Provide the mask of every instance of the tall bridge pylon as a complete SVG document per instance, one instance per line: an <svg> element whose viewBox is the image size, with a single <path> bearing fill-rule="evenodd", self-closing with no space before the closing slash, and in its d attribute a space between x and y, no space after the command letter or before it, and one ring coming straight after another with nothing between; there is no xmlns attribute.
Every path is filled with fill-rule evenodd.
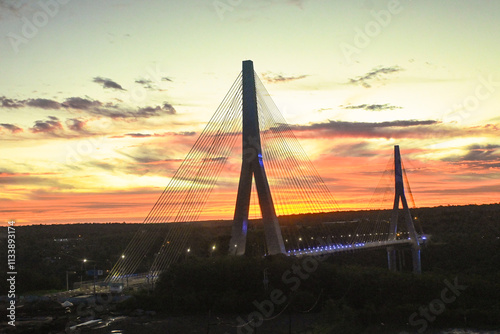
<svg viewBox="0 0 500 334"><path fill-rule="evenodd" d="M400 200L403 207L403 213L406 226L411 242L412 251L413 271L415 273L421 273L421 269L420 246L417 233L415 229L414 223L411 215L409 209L405 193L403 178L403 170L401 164L401 156L399 147L397 144L394 148L394 161L395 181L394 179L395 192L394 203L392 211L392 215L390 221L389 237L388 240L396 240L398 226L399 208ZM394 246L387 247L388 261L388 266L390 270L396 270L396 250Z"/></svg>
<svg viewBox="0 0 500 334"><path fill-rule="evenodd" d="M242 162L235 209L231 240L229 246L229 254L238 255L242 255L245 253L249 211L251 193L252 189L252 178L254 178L261 211L268 254L272 255L286 252L280 228L274 206L268 181L266 174L262 157L262 150L260 136L255 80L253 65L252 60L243 61L242 80L242 117L243 122L242 135Z"/></svg>

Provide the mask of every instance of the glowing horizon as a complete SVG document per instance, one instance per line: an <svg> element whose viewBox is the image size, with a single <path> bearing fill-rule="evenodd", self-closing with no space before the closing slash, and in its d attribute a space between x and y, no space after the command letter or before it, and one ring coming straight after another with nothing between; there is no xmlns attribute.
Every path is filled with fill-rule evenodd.
<svg viewBox="0 0 500 334"><path fill-rule="evenodd" d="M417 207L498 203L500 199L500 71L497 66L500 47L493 32L499 30L500 3L482 0L473 3L463 0L429 4L405 0L341 1L318 2L305 0L259 0L220 7L198 0L169 2L73 1L35 2L6 0L0 2L0 52L4 66L0 82L0 180L1 194L0 221L14 220L20 224L39 224L83 222L142 222L174 174L239 73L242 60L251 59L263 83L342 210L370 209L370 199L390 160L394 145L399 145ZM201 218L232 219L240 164L237 151L227 164ZM292 212L297 210L275 198L278 212ZM292 196L288 201L300 206Z"/></svg>

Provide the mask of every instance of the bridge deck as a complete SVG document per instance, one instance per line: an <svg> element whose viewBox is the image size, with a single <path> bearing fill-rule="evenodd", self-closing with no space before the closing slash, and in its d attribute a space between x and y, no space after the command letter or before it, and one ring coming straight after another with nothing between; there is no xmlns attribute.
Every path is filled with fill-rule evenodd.
<svg viewBox="0 0 500 334"><path fill-rule="evenodd" d="M286 254L289 256L295 256L299 257L308 256L314 256L352 251L364 250L378 248L382 248L390 246L403 245L409 245L413 242L408 238L403 239L367 242L363 243L343 244L329 245L299 249L288 250ZM148 273L143 273L139 274L119 275L110 278L110 282L119 282L123 283L125 287L131 287L141 285L151 285L158 277L158 273L154 274ZM90 289L93 285L93 281L84 282L84 287ZM109 283L102 281L97 281L96 284L100 286L106 285Z"/></svg>
<svg viewBox="0 0 500 334"><path fill-rule="evenodd" d="M299 257L304 256L312 256L328 254L337 253L356 250L376 248L381 248L395 245L410 244L413 242L409 239L386 240L384 241L378 241L362 243L329 245L300 249L288 250L286 255Z"/></svg>

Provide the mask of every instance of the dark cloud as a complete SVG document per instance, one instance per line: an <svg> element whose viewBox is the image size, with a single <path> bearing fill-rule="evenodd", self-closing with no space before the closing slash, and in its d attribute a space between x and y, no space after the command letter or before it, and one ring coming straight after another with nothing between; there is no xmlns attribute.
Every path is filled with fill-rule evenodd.
<svg viewBox="0 0 500 334"><path fill-rule="evenodd" d="M150 137L153 135L149 134L135 133L128 133L124 135L127 136L135 138L139 138Z"/></svg>
<svg viewBox="0 0 500 334"><path fill-rule="evenodd" d="M1 123L0 126L7 130L11 131L11 133L14 133L23 132L23 129L13 124L5 123Z"/></svg>
<svg viewBox="0 0 500 334"><path fill-rule="evenodd" d="M44 121L40 120L35 121L35 125L29 130L34 133L52 133L52 134L60 130L62 130L62 125L58 118L54 116L48 116L48 120Z"/></svg>
<svg viewBox="0 0 500 334"><path fill-rule="evenodd" d="M124 108L118 105L110 103L104 104L98 101L77 97L68 98L62 105L67 108L82 110L96 115L108 117L116 119L137 118L147 118L156 116L160 116L164 114L176 114L175 108L171 104L164 102L163 106L150 107L149 106L135 110L128 108Z"/></svg>
<svg viewBox="0 0 500 334"><path fill-rule="evenodd" d="M157 115L162 111L162 107L160 106L153 107L149 106L147 107L141 108L138 110L138 114L144 117L149 117Z"/></svg>
<svg viewBox="0 0 500 334"><path fill-rule="evenodd" d="M168 114L172 114L170 115L176 114L176 110L175 109L170 103L166 102L164 102L162 109Z"/></svg>
<svg viewBox="0 0 500 334"><path fill-rule="evenodd" d="M354 105L356 106L351 105L342 107L345 109L354 109L359 110L359 109L363 110L372 111L378 111L389 110L402 109L402 107L398 106L393 106L389 104L363 104L359 105Z"/></svg>
<svg viewBox="0 0 500 334"><path fill-rule="evenodd" d="M443 159L444 161L457 162L500 162L500 145L490 145L492 144L484 145L471 145L466 148L468 152L466 154L459 156L454 156Z"/></svg>
<svg viewBox="0 0 500 334"><path fill-rule="evenodd" d="M157 80L154 82L149 79L138 79L134 81L136 82L135 83L142 85L145 89L152 90L163 91L163 89L161 89L157 86L161 83ZM173 81L169 78L167 77L163 77L159 80L163 81L167 81L171 82Z"/></svg>
<svg viewBox="0 0 500 334"><path fill-rule="evenodd" d="M157 137L180 136L184 136L189 137L196 135L196 132L192 131L184 131L180 132L167 132L159 134L155 133L155 134L132 133L128 133L122 136L116 136L114 137L121 138L125 136L126 136L134 138Z"/></svg>
<svg viewBox="0 0 500 334"><path fill-rule="evenodd" d="M291 129L295 132L307 136L306 131L310 136L319 137L353 137L376 138L417 137L425 137L429 136L437 131L429 130L429 126L440 124L436 121L432 120L397 120L377 123L373 122L356 122L334 121L319 123L313 123L306 125L291 125Z"/></svg>
<svg viewBox="0 0 500 334"><path fill-rule="evenodd" d="M123 87L114 81L108 78L97 77L93 77L93 82L100 84L104 87L102 88L110 88L120 90L125 90Z"/></svg>
<svg viewBox="0 0 500 334"><path fill-rule="evenodd" d="M40 98L35 98L37 99L30 99L25 101L25 105L38 108L45 109L59 109L61 106L59 102L52 100Z"/></svg>
<svg viewBox="0 0 500 334"><path fill-rule="evenodd" d="M48 99L38 98L23 100L10 99L5 97L0 97L1 106L5 108L17 108L26 107L26 106L44 109L60 109L61 105L59 102L52 100Z"/></svg>
<svg viewBox="0 0 500 334"><path fill-rule="evenodd" d="M62 106L66 108L70 108L75 109L88 111L89 110L93 110L102 106L102 103L98 101L95 101L78 97L71 97L66 99L64 103L62 103Z"/></svg>
<svg viewBox="0 0 500 334"><path fill-rule="evenodd" d="M111 103L103 103L99 101L88 98L74 97L69 97L62 103L52 100L39 98L23 100L17 100L4 97L0 97L1 106L5 108L12 108L31 107L50 110L56 110L61 108L72 109L85 112L96 115L117 119L146 118L164 115L172 115L177 113L175 109L169 102L164 102L163 105L154 107L148 106L139 109L135 109ZM72 125L76 129L80 124L73 122Z"/></svg>
<svg viewBox="0 0 500 334"><path fill-rule="evenodd" d="M139 109L137 113L140 117L146 117L157 116L161 114L168 114L172 115L177 113L174 107L170 104L166 102L164 102L163 106L150 107L150 106L142 108Z"/></svg>
<svg viewBox="0 0 500 334"><path fill-rule="evenodd" d="M74 118L70 118L72 119L67 119L66 124L69 129L73 131L80 132L85 132L85 129L86 121L82 121L82 120Z"/></svg>
<svg viewBox="0 0 500 334"><path fill-rule="evenodd" d="M499 151L500 154L500 145L472 145L468 147L469 151L463 158L463 160L472 161L490 161L494 160L496 161L500 161L500 155L496 155L494 152Z"/></svg>
<svg viewBox="0 0 500 334"><path fill-rule="evenodd" d="M181 132L175 133L175 135L182 136L192 136L196 135L196 132L192 131L185 131Z"/></svg>
<svg viewBox="0 0 500 334"><path fill-rule="evenodd" d="M371 81L375 80L379 81L383 79L385 74L390 74L398 72L403 69L398 66L393 66L391 67L384 67L376 68L372 70L365 75L354 78L349 79L349 84L360 85L366 88L371 88Z"/></svg>
<svg viewBox="0 0 500 334"><path fill-rule="evenodd" d="M24 105L23 101L16 100L7 98L3 96L1 98L0 96L0 100L2 107L7 108L19 108L24 106Z"/></svg>
<svg viewBox="0 0 500 334"><path fill-rule="evenodd" d="M308 75L288 76L286 76L282 74L277 74L269 72L264 72L266 73L262 73L262 76L265 81L269 83L285 82L297 80L302 79L307 77Z"/></svg>

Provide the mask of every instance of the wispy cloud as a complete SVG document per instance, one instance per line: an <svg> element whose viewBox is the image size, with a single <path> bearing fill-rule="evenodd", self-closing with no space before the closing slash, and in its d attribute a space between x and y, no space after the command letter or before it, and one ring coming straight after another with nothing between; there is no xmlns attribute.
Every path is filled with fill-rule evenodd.
<svg viewBox="0 0 500 334"><path fill-rule="evenodd" d="M74 186L62 183L62 181L52 177L51 173L15 173L7 171L2 171L0 174L0 184L5 185L23 185L47 187L61 189L70 189L74 188Z"/></svg>
<svg viewBox="0 0 500 334"><path fill-rule="evenodd" d="M115 136L112 138L122 138L126 136L128 137L137 138L155 137L159 137L178 136L191 137L196 135L196 132L192 131L184 131L180 132L170 132L149 134L147 133L128 133L124 135L119 136Z"/></svg>
<svg viewBox="0 0 500 334"><path fill-rule="evenodd" d="M308 75L290 75L278 74L270 72L264 72L266 73L262 73L262 76L265 81L269 83L277 83L293 81L302 79L308 77Z"/></svg>
<svg viewBox="0 0 500 334"><path fill-rule="evenodd" d="M301 9L303 9L305 3L309 1L310 0L261 0L259 1L255 1L256 7L258 9L267 8L265 7L280 5L288 5L295 6Z"/></svg>
<svg viewBox="0 0 500 334"><path fill-rule="evenodd" d="M364 110L369 111L377 111L390 110L401 109L403 108L399 106L395 106L388 104L362 104L360 105L356 105L340 106L344 109Z"/></svg>
<svg viewBox="0 0 500 334"><path fill-rule="evenodd" d="M150 79L140 78L141 79L136 79L135 82L137 84L142 85L142 87L148 90L155 91L161 91L159 92L166 90L161 86L163 86L162 82L172 82L171 78L165 77L161 77L161 79L155 79L154 81Z"/></svg>
<svg viewBox="0 0 500 334"><path fill-rule="evenodd" d="M100 84L104 87L102 88L109 88L119 90L125 90L121 85L112 80L108 78L98 77L94 77L93 80L93 82Z"/></svg>
<svg viewBox="0 0 500 334"><path fill-rule="evenodd" d="M305 3L309 0L286 0L286 2L290 4L298 7L302 9L303 9L304 2Z"/></svg>
<svg viewBox="0 0 500 334"><path fill-rule="evenodd" d="M372 87L373 81L380 81L385 79L386 75L396 73L403 70L400 66L393 66L391 67L381 67L372 69L371 71L361 76L354 78L350 78L348 82L350 84L356 85L360 85L366 88Z"/></svg>
<svg viewBox="0 0 500 334"><path fill-rule="evenodd" d="M146 79L137 79L139 80L135 80L135 83L142 85L145 89L152 90L154 90L158 88L154 85L152 80Z"/></svg>

